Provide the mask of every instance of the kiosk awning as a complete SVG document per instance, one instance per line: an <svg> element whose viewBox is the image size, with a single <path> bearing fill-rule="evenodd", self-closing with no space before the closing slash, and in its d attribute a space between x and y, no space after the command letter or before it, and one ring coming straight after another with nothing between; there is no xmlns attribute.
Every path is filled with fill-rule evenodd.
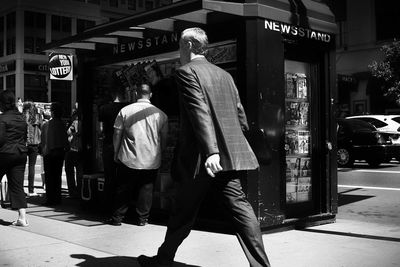
<svg viewBox="0 0 400 267"><path fill-rule="evenodd" d="M251 18L263 18L306 27L316 30L328 33L336 33L336 25L334 16L326 4L311 0L266 0L255 3L238 3L221 1L205 0L184 0L178 2L142 13L138 13L118 20L93 27L79 34L60 40L49 43L45 45L44 50L47 51L59 48L69 48L95 50L97 43L112 45L118 44L120 38L144 38L144 30L154 30L173 31L175 22L179 21L193 23L197 25L206 25L209 12L216 12Z"/></svg>

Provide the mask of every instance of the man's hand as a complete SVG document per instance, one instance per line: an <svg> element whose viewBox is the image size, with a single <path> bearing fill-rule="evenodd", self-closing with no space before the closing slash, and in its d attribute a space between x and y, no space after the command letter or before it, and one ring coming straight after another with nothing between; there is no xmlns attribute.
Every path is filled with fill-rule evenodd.
<svg viewBox="0 0 400 267"><path fill-rule="evenodd" d="M223 169L220 164L220 158L219 154L213 154L206 159L205 166L207 172L211 177L215 177L215 174L223 170Z"/></svg>

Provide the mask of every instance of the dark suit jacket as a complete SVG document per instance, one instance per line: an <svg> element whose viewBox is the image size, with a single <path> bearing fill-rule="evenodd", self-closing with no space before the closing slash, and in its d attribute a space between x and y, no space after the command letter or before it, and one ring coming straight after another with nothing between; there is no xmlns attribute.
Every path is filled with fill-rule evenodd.
<svg viewBox="0 0 400 267"><path fill-rule="evenodd" d="M27 153L28 151L26 144L27 138L27 124L21 113L16 109L7 111L0 115L0 153L8 154L12 154Z"/></svg>
<svg viewBox="0 0 400 267"><path fill-rule="evenodd" d="M174 164L176 178L193 178L203 168L205 159L212 154L219 153L221 165L224 171L235 170L249 170L258 168L258 162L253 152L243 134L243 130L248 129L246 116L238 95L238 91L230 74L218 67L210 63L204 58L196 58L176 71L176 77L179 91L180 103L180 129Z"/></svg>

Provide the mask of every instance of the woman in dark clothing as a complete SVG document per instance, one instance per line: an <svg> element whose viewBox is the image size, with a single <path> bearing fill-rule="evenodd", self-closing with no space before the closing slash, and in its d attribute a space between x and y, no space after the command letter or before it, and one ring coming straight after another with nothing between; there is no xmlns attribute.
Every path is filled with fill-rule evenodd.
<svg viewBox="0 0 400 267"><path fill-rule="evenodd" d="M10 195L11 207L13 209L18 210L18 219L11 224L18 226L28 226L26 215L27 204L23 187L25 167L27 158L27 153L28 151L26 146L27 130L27 124L21 114L16 107L15 97L13 92L9 90L0 91L0 110L3 112L0 116L0 180L6 173L8 181Z"/></svg>
<svg viewBox="0 0 400 267"><path fill-rule="evenodd" d="M67 151L68 146L67 131L65 123L61 120L62 112L62 106L58 103L52 103L51 110L52 118L42 126L42 151L44 158L44 168L45 174L46 194L47 200L46 205L56 205L61 203L61 178L65 152Z"/></svg>

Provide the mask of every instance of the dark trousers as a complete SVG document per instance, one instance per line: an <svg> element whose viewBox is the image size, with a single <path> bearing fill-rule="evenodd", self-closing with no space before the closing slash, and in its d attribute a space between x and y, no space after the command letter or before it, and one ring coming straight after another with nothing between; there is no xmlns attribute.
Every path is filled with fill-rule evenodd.
<svg viewBox="0 0 400 267"><path fill-rule="evenodd" d="M59 204L61 201L61 184L62 170L64 159L64 153L65 155L64 149L56 149L44 156L44 164L45 176L46 190L47 204Z"/></svg>
<svg viewBox="0 0 400 267"><path fill-rule="evenodd" d="M117 164L114 160L113 144L112 143L110 144L104 143L103 146L102 156L104 169L104 176L105 182L104 186L105 200L105 209L108 213L112 211L112 204L114 200L114 196L116 191L116 187L117 181L116 183Z"/></svg>
<svg viewBox="0 0 400 267"><path fill-rule="evenodd" d="M35 167L37 159L39 148L39 146L37 145L28 145L28 170L28 189L29 193L33 193L34 191L34 187L35 171Z"/></svg>
<svg viewBox="0 0 400 267"><path fill-rule="evenodd" d="M164 242L159 249L157 256L160 263L167 264L172 264L176 251L185 238L189 235L195 221L198 211L207 192L210 187L215 188L220 199L231 216L232 222L236 230L238 239L251 267L266 266L270 266L269 261L264 249L259 223L252 208L243 192L240 181L243 172L235 171L219 172L215 178L205 175L190 179L181 182L171 213Z"/></svg>
<svg viewBox="0 0 400 267"><path fill-rule="evenodd" d="M82 181L83 173L83 168L82 161L81 152L71 150L66 153L65 158L65 170L68 188L68 192L70 196L77 196L80 194L81 190Z"/></svg>
<svg viewBox="0 0 400 267"><path fill-rule="evenodd" d="M113 213L112 218L116 221L122 221L128 209L133 195L136 199L136 212L139 220L146 220L149 216L152 203L153 187L157 174L158 170L140 170L128 168L123 164L118 164L117 171L117 187L113 207Z"/></svg>
<svg viewBox="0 0 400 267"><path fill-rule="evenodd" d="M27 157L27 153L18 153L14 154L8 153L0 153L0 182L4 175L7 175L8 185L8 190L10 195L11 209L17 209L26 208L27 204L24 190L23 186L24 182L24 175Z"/></svg>

